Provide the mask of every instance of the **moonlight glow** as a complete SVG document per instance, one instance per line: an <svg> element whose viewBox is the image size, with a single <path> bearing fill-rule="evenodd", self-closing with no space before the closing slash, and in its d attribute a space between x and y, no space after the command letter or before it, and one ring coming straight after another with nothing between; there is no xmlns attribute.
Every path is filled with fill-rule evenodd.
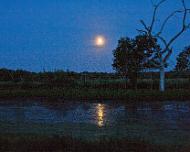
<svg viewBox="0 0 190 152"><path fill-rule="evenodd" d="M105 45L106 42L105 37L101 36L97 36L97 38L96 36L94 42L95 46L100 47L106 46Z"/></svg>

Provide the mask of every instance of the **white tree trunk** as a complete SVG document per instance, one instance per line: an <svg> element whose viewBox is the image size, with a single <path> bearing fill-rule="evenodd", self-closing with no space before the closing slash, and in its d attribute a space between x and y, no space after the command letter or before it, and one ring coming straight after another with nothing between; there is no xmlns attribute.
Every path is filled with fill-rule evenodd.
<svg viewBox="0 0 190 152"><path fill-rule="evenodd" d="M165 69L163 61L160 66L160 91L163 92L165 91Z"/></svg>

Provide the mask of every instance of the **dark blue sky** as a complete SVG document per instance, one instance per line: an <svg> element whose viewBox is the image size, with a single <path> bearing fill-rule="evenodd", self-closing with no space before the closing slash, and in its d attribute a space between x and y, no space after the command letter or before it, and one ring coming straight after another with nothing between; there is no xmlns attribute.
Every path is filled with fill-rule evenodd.
<svg viewBox="0 0 190 152"><path fill-rule="evenodd" d="M61 69L65 70L67 69L75 71L104 71L108 72L112 71L112 50L116 47L118 38L125 36L133 37L137 34L136 29L140 27L139 20L144 19L148 22L152 12L151 1L149 0L0 0L0 67L4 67L14 69L23 69L35 71ZM190 30L178 39L174 46L175 51L170 59L170 64L172 68L175 63L175 58L177 53L186 46L190 44ZM164 19L164 14L171 12L174 9L180 6L179 0L168 0L168 3L161 8L160 20ZM104 35L107 40L106 46L103 48L96 48L93 46L92 41L96 35ZM166 36L169 37L179 28L179 18L177 17L172 20L171 26L166 28ZM157 22L159 25L159 20Z"/></svg>

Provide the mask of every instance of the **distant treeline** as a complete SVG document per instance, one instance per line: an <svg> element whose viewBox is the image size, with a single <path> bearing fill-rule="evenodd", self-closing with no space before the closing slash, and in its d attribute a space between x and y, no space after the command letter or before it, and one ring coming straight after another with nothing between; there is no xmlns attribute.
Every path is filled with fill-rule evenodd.
<svg viewBox="0 0 190 152"><path fill-rule="evenodd" d="M123 76L116 73L112 73L90 72L83 72L79 73L70 71L62 71L60 70L52 72L31 72L23 70L18 70L0 69L0 89L13 89L17 88L24 89L33 89L37 88L48 89L59 87L57 88L92 88L99 89L103 88L114 89L131 89L132 87L128 81L129 80L123 77ZM190 72L179 72L171 71L166 73L166 87L170 89L190 89ZM138 89L158 89L159 85L159 72L141 72L138 81Z"/></svg>
<svg viewBox="0 0 190 152"><path fill-rule="evenodd" d="M59 70L52 72L45 72L47 71L41 72L32 72L24 70L11 70L3 68L4 69L0 69L0 81L12 81L16 82L23 81L27 81L46 82L51 82L49 81L57 82L55 81L61 82L67 80L79 80L84 79L88 80L105 79L117 79L122 78L122 76L116 73L96 72L83 72L79 73L71 71L65 71ZM181 78L190 78L190 71L188 72L182 72L170 71L166 73L166 78L170 79ZM159 72L141 72L140 77L140 79L158 79L159 77Z"/></svg>
<svg viewBox="0 0 190 152"><path fill-rule="evenodd" d="M23 81L32 81L43 82L58 81L60 82L66 80L79 80L85 77L89 79L104 79L108 78L113 79L119 78L117 77L120 76L114 73L92 72L83 72L79 73L71 71L67 71L59 70L52 72L47 71L41 72L32 72L24 70L11 70L3 68L4 69L0 69L0 81L12 81L16 82Z"/></svg>

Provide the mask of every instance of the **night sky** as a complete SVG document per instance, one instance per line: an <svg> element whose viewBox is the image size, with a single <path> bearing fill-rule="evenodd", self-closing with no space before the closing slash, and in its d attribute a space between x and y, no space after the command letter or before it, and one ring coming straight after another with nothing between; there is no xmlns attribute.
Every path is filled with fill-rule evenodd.
<svg viewBox="0 0 190 152"><path fill-rule="evenodd" d="M23 69L33 71L42 71L43 69L51 71L58 69L75 71L79 72L84 71L99 71L112 72L112 51L117 45L118 38L126 36L133 37L137 34L136 29L142 27L138 20L144 19L148 22L151 16L152 12L151 0L0 0L0 68L19 69ZM176 56L185 46L190 45L190 30L182 35L174 45L174 52L170 60L171 69L175 64L175 60ZM157 28L159 27L159 23L164 19L164 15L181 6L180 0L168 0L168 2L161 8ZM175 17L166 29L165 37L169 37L176 32L179 27L179 17ZM98 48L93 45L93 39L98 35L103 35L106 39L106 43L105 47ZM188 6L190 6L190 0L185 0L188 1Z"/></svg>

